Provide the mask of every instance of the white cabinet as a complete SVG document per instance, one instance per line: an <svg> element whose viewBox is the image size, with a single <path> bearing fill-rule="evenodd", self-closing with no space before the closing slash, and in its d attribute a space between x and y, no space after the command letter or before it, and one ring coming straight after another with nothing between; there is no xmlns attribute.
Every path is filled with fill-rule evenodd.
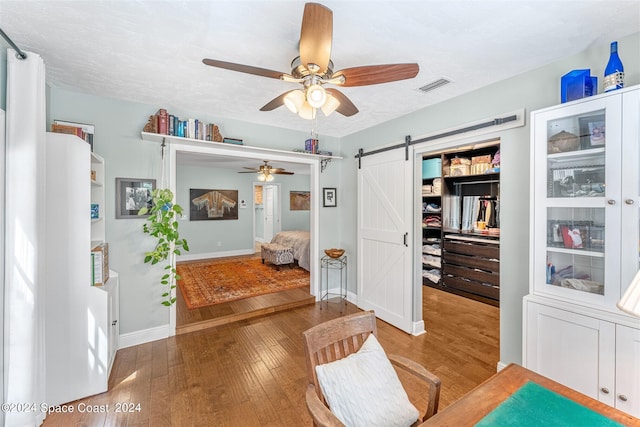
<svg viewBox="0 0 640 427"><path fill-rule="evenodd" d="M94 200L104 200L103 187L90 183L90 171L99 165L96 182L103 182L104 174L103 163L99 157L91 154L89 144L74 135L48 133L46 144L46 207L44 212L46 241L46 331L45 344L46 366L46 402L50 405L56 405L106 391L109 373L117 345L117 339L111 335L117 332L118 302L118 274L112 271L110 280L102 287L91 286L91 248L94 241L104 239L104 221L91 221L90 206Z"/></svg>
<svg viewBox="0 0 640 427"><path fill-rule="evenodd" d="M634 87L531 112L531 234L530 293L524 300L523 364L527 367L610 405L636 416L640 416L640 363L638 344L640 332L640 319L623 314L615 305L639 269L640 208L640 87Z"/></svg>
<svg viewBox="0 0 640 427"><path fill-rule="evenodd" d="M524 304L525 320L528 331L525 336L524 344L526 367L600 401L640 418L640 329L629 325L627 319L610 316L600 316L596 311L576 312L572 306L562 302L546 300L546 304L539 303L534 299L527 297Z"/></svg>

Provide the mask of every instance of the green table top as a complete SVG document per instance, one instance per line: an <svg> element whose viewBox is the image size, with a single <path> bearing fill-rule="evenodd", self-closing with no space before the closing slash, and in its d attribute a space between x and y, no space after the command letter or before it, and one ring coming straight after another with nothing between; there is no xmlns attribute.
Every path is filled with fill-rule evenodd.
<svg viewBox="0 0 640 427"><path fill-rule="evenodd" d="M528 382L475 425L479 427L502 427L515 426L524 427L528 426L543 427L581 427L590 426L607 427L611 426L622 427L622 425L582 405L532 382Z"/></svg>

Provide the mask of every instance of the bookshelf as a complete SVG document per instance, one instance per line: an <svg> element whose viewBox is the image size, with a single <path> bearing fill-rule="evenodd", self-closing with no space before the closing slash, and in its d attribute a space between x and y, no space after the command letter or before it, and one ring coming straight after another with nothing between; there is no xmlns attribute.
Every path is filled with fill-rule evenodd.
<svg viewBox="0 0 640 427"><path fill-rule="evenodd" d="M46 253L45 267L46 287L46 402L50 405L58 405L106 391L108 387L108 379L118 345L119 328L118 319L118 298L119 276L111 270L109 280L102 286L92 286L91 250L97 242L104 242L105 234L104 207L104 160L91 152L89 143L74 135L58 133L46 133L46 213L45 217ZM99 218L92 219L90 213L90 203L99 203ZM93 178L92 170L96 172Z"/></svg>
<svg viewBox="0 0 640 427"><path fill-rule="evenodd" d="M182 144L191 145L195 147L208 147L215 146L216 148L228 151L229 155L233 155L242 157L249 150L253 153L260 153L266 156L271 155L278 155L283 154L289 156L293 156L301 158L315 158L320 159L323 163L323 170L327 163L334 159L339 160L343 157L337 156L294 151L242 145L228 143L209 141L154 133L146 132L141 132L141 140L159 143L168 142L174 142Z"/></svg>

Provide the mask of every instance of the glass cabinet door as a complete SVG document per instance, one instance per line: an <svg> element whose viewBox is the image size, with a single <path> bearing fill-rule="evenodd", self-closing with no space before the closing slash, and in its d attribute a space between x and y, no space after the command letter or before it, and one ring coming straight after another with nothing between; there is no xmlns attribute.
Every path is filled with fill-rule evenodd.
<svg viewBox="0 0 640 427"><path fill-rule="evenodd" d="M622 129L622 166L621 170L622 180L622 191L620 201L622 213L621 232L621 243L622 247L621 258L621 294L625 292L640 266L640 146L640 90L633 90L623 94Z"/></svg>
<svg viewBox="0 0 640 427"><path fill-rule="evenodd" d="M616 295L607 289L607 283L619 282L618 258L620 250L619 231L620 155L620 107L607 98L576 104L544 111L535 117L534 128L535 175L534 190L535 226L534 273L535 287L539 291L599 305L613 303Z"/></svg>

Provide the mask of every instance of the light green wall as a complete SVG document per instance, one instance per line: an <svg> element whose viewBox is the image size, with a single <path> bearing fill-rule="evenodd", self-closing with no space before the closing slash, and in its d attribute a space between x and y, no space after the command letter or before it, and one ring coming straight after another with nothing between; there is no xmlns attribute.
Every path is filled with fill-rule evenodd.
<svg viewBox="0 0 640 427"><path fill-rule="evenodd" d="M238 208L238 220L204 220L196 221L184 220L180 222L181 235L188 240L190 248L188 255L205 254L220 252L243 250L249 250L253 248L253 216L249 206L245 209ZM245 174L233 174L231 170L179 165L177 171L176 200L185 210L188 219L190 214L190 189L205 189L238 190L238 200L250 200L252 192L252 176Z"/></svg>
<svg viewBox="0 0 640 427"><path fill-rule="evenodd" d="M226 220L194 221L184 220L180 222L181 233L188 241L190 248L189 256L200 254L211 254L217 252L240 251L249 251L254 248L253 237L253 185L256 180L255 174L239 174L235 171L228 169L217 169L208 167L184 165L178 165L177 172L176 201L186 209L187 219L189 215L189 189L206 189L238 190L238 201L245 199L247 207L238 209L238 220ZM274 182L279 184L281 189L281 226L283 230L289 230L298 229L309 230L309 211L290 211L289 206L289 192L292 190L309 191L310 177L306 175L276 175Z"/></svg>
<svg viewBox="0 0 640 427"><path fill-rule="evenodd" d="M155 178L159 184L161 176L161 152L159 144L141 140L140 132L149 117L162 107L182 117L194 117L219 124L222 135L242 138L248 145L288 150L302 147L307 134L269 126L261 126L199 113L173 110L168 106L155 106L83 94L55 88L50 88L48 120L59 119L95 124L94 151L105 159L106 201L106 239L110 245L110 267L120 274L120 333L125 334L167 325L169 321L169 310L160 304L161 288L157 281L163 272L161 267L143 264L144 253L152 248L153 240L141 232L143 219L115 219L115 178ZM320 209L320 226L323 231L320 240L320 248L334 246L340 231L334 225L339 209ZM336 162L320 177L320 186L336 187L340 181L340 168ZM339 157L340 151L338 139L320 136L323 146Z"/></svg>
<svg viewBox="0 0 640 427"><path fill-rule="evenodd" d="M609 56L609 44L597 45L580 54L521 75L489 86L344 138L342 144L345 157L354 157L359 147L366 148L404 141L405 134L415 139L423 135L485 119L522 108L526 109L526 126L496 134L501 140L501 323L501 361L521 363L522 315L522 297L528 293L529 257L529 182L530 144L529 113L533 110L560 103L560 77L571 70L590 68L592 75L598 76L601 93L603 71ZM625 67L625 86L640 84L640 32L631 36L619 39L619 52ZM348 250L355 252L356 238L356 199L345 200L347 214L340 220L341 238ZM343 163L343 176L342 190L356 195L356 164L348 161ZM355 277L353 272L349 278L349 288L353 289ZM428 319L424 327L429 330ZM424 318L428 318L428 313L423 313Z"/></svg>

